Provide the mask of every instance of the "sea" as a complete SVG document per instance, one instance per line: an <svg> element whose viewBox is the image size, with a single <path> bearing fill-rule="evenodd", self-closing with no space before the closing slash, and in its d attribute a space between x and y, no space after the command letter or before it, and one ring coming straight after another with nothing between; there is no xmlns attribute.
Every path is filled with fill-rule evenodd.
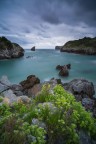
<svg viewBox="0 0 96 144"><path fill-rule="evenodd" d="M0 79L3 75L7 75L9 80L13 83L17 83L16 84L27 78L27 76L32 75L33 75L37 76L40 80L42 82L47 81L54 77L55 78L59 78L65 83L70 81L76 78L83 78L88 80L94 84L96 91L96 56L82 55L71 53L61 52L57 50L49 49L38 49L34 51L27 49L26 48L24 57L23 57L16 59L4 60L0 60ZM59 76L59 71L55 69L57 65L65 65L67 64L71 64L71 68L69 72L69 76L67 77L63 77Z"/></svg>

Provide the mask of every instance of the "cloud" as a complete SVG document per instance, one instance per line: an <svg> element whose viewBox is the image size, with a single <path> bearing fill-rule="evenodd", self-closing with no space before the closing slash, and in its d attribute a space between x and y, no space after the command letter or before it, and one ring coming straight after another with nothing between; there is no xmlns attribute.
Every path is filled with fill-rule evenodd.
<svg viewBox="0 0 96 144"><path fill-rule="evenodd" d="M96 7L95 9L96 1L94 0L43 0L1 0L0 3L0 35L4 35L11 40L18 43L25 48L31 48L34 44L38 48L54 48L56 44L57 45L61 45L65 43L67 41L73 39L77 39L85 36L89 36L94 37L96 33Z"/></svg>

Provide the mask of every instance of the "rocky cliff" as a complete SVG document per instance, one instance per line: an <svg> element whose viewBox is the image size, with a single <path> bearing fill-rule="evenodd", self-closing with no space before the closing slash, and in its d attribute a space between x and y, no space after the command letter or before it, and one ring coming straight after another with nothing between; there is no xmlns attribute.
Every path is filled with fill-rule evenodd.
<svg viewBox="0 0 96 144"><path fill-rule="evenodd" d="M83 38L78 40L68 41L66 44L65 42L65 46L64 44L61 48L60 46L60 51L63 52L76 53L81 54L96 55L96 37L94 38L85 37Z"/></svg>
<svg viewBox="0 0 96 144"><path fill-rule="evenodd" d="M19 45L15 43L13 43L6 38L4 37L0 37L0 59L5 59L18 58L24 55L24 49Z"/></svg>

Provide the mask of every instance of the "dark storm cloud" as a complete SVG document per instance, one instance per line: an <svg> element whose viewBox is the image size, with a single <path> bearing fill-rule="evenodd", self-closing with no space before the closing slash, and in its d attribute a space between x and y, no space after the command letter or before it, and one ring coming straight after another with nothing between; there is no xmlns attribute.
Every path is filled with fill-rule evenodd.
<svg viewBox="0 0 96 144"><path fill-rule="evenodd" d="M27 45L32 46L30 45L34 44L41 47L45 45L50 47L57 44L62 44L68 40L78 38L85 36L95 36L96 30L96 7L95 9L96 4L96 0L0 0L0 36L3 35L7 36L10 39L16 41L16 42L27 46Z"/></svg>

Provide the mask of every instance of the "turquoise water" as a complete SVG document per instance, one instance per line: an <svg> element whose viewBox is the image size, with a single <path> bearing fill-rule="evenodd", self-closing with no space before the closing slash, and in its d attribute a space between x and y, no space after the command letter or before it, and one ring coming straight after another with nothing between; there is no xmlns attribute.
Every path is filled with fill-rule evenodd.
<svg viewBox="0 0 96 144"><path fill-rule="evenodd" d="M41 82L42 81L48 80L53 77L57 78L61 78L63 82L66 82L71 80L75 78L83 78L87 79L91 81L96 85L96 56L88 56L75 54L67 53L60 53L59 51L51 50L37 50L34 52L35 51L26 50L25 52L25 56L21 58L17 59L7 60L1 60L0 63L0 77L3 75L7 75L10 81L14 83L18 83L26 78L28 75L33 74L40 78ZM59 70L58 72L55 68L58 64L62 65L70 63L72 67L69 74L69 77L65 78L59 77L58 74ZM28 56L32 56L32 58L25 58Z"/></svg>

